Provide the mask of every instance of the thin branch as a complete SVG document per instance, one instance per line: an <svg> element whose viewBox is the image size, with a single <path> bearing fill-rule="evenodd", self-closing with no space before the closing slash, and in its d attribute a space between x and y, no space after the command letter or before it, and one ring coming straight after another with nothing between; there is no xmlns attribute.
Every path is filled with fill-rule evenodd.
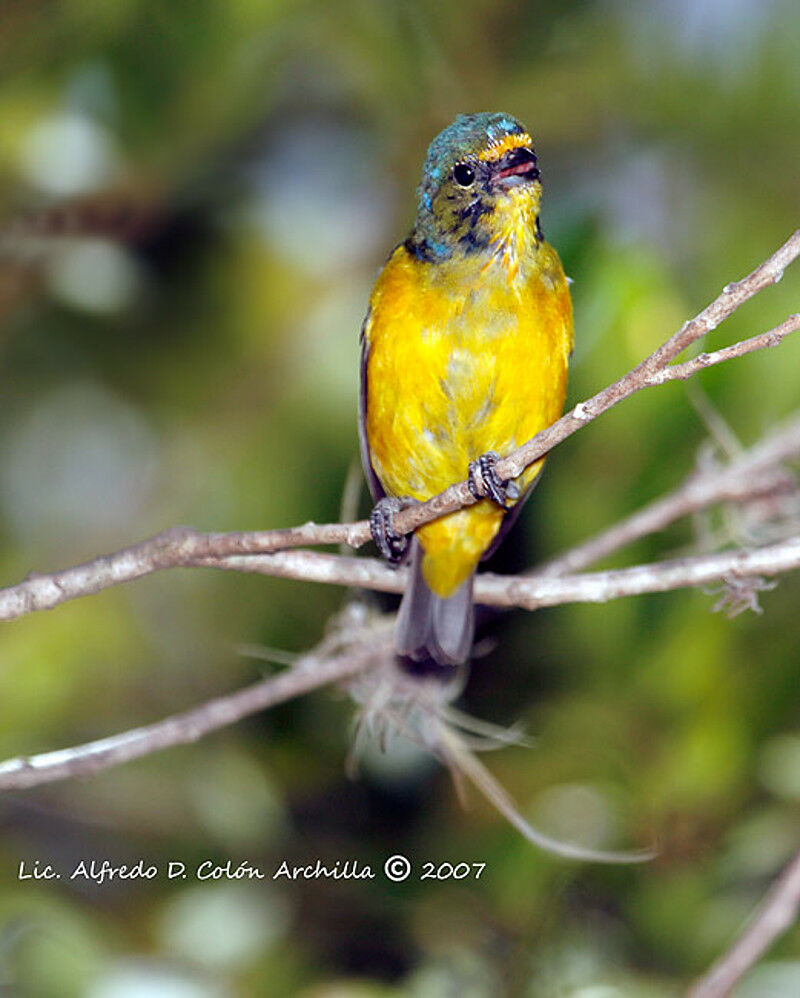
<svg viewBox="0 0 800 998"><path fill-rule="evenodd" d="M193 561L194 567L206 567L301 581L305 581L398 594L404 593L408 571L405 565L395 569L380 559L331 554L303 549L299 550L281 551L263 555L235 555L220 557L210 556Z"/></svg>
<svg viewBox="0 0 800 998"><path fill-rule="evenodd" d="M758 960L773 942L796 921L800 907L800 852L798 852L776 880L769 892L754 913L746 929L733 945L712 967L705 976L688 989L686 998L725 998L744 975Z"/></svg>
<svg viewBox="0 0 800 998"><path fill-rule="evenodd" d="M654 385L661 384L671 380L685 380L704 369L731 359L743 356L754 351L778 346L786 336L800 329L800 314L792 314L782 323L770 330L713 352L704 352L681 364L670 365L656 372L648 379L648 383Z"/></svg>
<svg viewBox="0 0 800 998"><path fill-rule="evenodd" d="M226 696L213 699L202 705L152 724L78 746L31 756L14 758L0 764L0 791L21 789L78 776L83 776L174 746L193 742L213 731L234 723L249 715L302 695L316 688L346 679L375 664L391 647L391 629L386 625L372 624L338 631L323 641L314 651L300 657L291 669Z"/></svg>
<svg viewBox="0 0 800 998"><path fill-rule="evenodd" d="M744 549L662 561L620 569L563 576L537 575L512 577L483 572L475 578L474 601L483 605L531 610L570 603L600 603L627 596L701 586L730 580L782 574L800 568L800 535L777 543L750 550ZM208 567L270 575L399 593L404 592L406 569L393 570L376 559L346 557L309 551L291 551L257 556L234 556L197 562Z"/></svg>
<svg viewBox="0 0 800 998"><path fill-rule="evenodd" d="M603 603L621 597L703 586L718 582L782 574L800 568L800 535L774 544L751 550L742 549L692 557L673 559L621 569L559 577L507 577L484 574L476 579L475 602L496 606L517 607L529 610L575 602Z"/></svg>
<svg viewBox="0 0 800 998"><path fill-rule="evenodd" d="M360 525L338 524L320 525L308 523L302 526L266 531L245 531L225 533L204 533L188 527L175 527L123 550L96 558L74 567L48 574L30 573L23 582L0 590L0 620L10 620L35 611L51 609L68 600L95 593L118 584L134 580L162 569L191 566L205 556L266 553L309 543L316 544L348 543L354 527Z"/></svg>
<svg viewBox="0 0 800 998"><path fill-rule="evenodd" d="M304 656L288 671L154 724L67 749L8 760L0 765L0 790L22 789L76 776L83 776L175 745L186 744L253 713L372 668L392 652L391 620L382 623L338 628L315 651ZM800 567L800 537L751 552L734 552L615 571L560 578L505 578L488 574L479 577L476 584L476 600L497 605L545 606L572 601L603 601L620 596L780 572ZM298 551L251 557L233 556L221 560L217 567L260 571L259 562L308 556L332 562L348 561L384 576L394 592L402 589L402 572L393 572L377 561Z"/></svg>
<svg viewBox="0 0 800 998"><path fill-rule="evenodd" d="M483 572L475 581L475 601L484 605L532 609L577 602L603 602L625 596L697 586L733 578L780 574L800 568L800 538L794 537L769 546L658 562L615 570L557 577L552 575L502 576ZM378 560L301 550L255 555L203 556L177 564L229 570L401 594L405 588L406 568L393 569ZM159 564L145 544L137 546L138 555L130 566L119 566L112 555L113 570L104 574L101 585L94 577L91 587L79 585L82 566L53 576L42 576L0 592L0 619L9 619L71 599L175 564Z"/></svg>
<svg viewBox="0 0 800 998"><path fill-rule="evenodd" d="M756 445L739 455L725 468L716 467L690 476L678 489L640 509L627 518L529 573L537 575L562 575L581 570L641 538L660 531L677 520L721 502L745 502L787 492L795 484L791 476L779 468L783 462L800 456L800 415L771 432Z"/></svg>
<svg viewBox="0 0 800 998"><path fill-rule="evenodd" d="M150 232L159 221L164 212L157 202L129 196L126 192L108 192L29 210L4 221L0 226L0 259L5 264L8 260L30 263L53 249L60 240L91 237L101 237L124 242L135 242Z"/></svg>

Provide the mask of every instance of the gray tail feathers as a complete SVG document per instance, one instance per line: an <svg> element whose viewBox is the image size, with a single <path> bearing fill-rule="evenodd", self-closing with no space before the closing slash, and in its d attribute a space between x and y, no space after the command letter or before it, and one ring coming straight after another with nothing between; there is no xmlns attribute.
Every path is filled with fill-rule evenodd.
<svg viewBox="0 0 800 998"><path fill-rule="evenodd" d="M411 559L410 576L398 615L396 648L399 655L425 669L426 664L446 667L461 664L468 658L472 645L474 629L473 582L472 574L450 597L443 598L436 595L430 590L422 574L423 551L418 541L414 539Z"/></svg>

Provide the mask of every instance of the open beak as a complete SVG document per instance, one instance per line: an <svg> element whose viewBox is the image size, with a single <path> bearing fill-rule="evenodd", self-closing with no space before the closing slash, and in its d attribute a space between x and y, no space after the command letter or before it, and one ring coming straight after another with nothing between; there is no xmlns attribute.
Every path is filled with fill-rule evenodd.
<svg viewBox="0 0 800 998"><path fill-rule="evenodd" d="M492 171L492 180L495 185L508 189L537 181L541 175L537 165L537 158L533 150L525 147L519 147L507 151L494 165Z"/></svg>

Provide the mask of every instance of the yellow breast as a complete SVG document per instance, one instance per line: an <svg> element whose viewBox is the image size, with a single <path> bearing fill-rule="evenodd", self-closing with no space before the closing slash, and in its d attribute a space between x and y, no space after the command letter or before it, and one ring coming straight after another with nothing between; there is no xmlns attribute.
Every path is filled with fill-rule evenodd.
<svg viewBox="0 0 800 998"><path fill-rule="evenodd" d="M415 260L401 245L390 258L373 291L365 332L367 355L366 431L373 468L387 494L424 500L466 477L468 463L490 449L505 455L559 417L565 397L568 357L572 347L572 317L570 295L556 251L543 242L533 256L523 261L471 253L435 265ZM469 575L497 532L504 513L486 500L419 529L418 536L427 554L422 567L430 587L439 595L448 595ZM518 483L523 492L540 470L541 462L523 474Z"/></svg>

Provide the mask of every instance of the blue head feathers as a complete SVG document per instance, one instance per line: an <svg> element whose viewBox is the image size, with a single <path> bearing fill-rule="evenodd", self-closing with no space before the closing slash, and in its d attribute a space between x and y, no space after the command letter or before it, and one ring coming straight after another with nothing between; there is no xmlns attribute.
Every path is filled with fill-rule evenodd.
<svg viewBox="0 0 800 998"><path fill-rule="evenodd" d="M540 190L537 162L530 136L522 124L509 114L485 112L459 116L432 141L428 149L418 190L418 208L415 228L405 245L417 258L433 262L447 259L455 252L473 252L487 247L493 240L492 217L499 203L508 204L509 191L528 187L537 200Z"/></svg>

